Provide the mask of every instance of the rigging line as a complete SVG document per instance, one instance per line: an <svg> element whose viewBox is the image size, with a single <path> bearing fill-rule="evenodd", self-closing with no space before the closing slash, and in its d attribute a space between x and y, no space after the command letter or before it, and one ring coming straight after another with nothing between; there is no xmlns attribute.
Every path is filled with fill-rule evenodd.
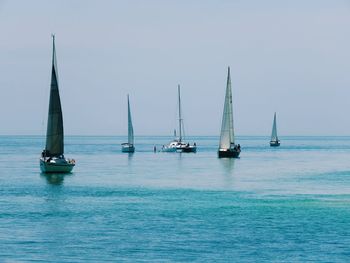
<svg viewBox="0 0 350 263"><path fill-rule="evenodd" d="M183 119L182 120L182 126L183 134L182 138L183 136L183 141L185 141L186 135L185 131L185 127Z"/></svg>
<svg viewBox="0 0 350 263"><path fill-rule="evenodd" d="M49 90L46 86L45 88L45 91L41 94L45 94L45 100L42 100L46 102L47 103L43 103L42 113L41 128L41 136L45 137L46 132L45 131L45 123L46 125L45 117L47 117L46 115L48 112L48 108L49 94ZM42 140L44 143L44 148L46 144L46 140Z"/></svg>

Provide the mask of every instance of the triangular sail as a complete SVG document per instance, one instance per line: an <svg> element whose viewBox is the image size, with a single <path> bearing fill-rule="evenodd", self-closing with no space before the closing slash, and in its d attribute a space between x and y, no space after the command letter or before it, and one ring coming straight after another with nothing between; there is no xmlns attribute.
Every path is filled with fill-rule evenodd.
<svg viewBox="0 0 350 263"><path fill-rule="evenodd" d="M271 141L278 141L277 131L276 118L276 112L274 115L273 125L271 137Z"/></svg>
<svg viewBox="0 0 350 263"><path fill-rule="evenodd" d="M134 134L132 122L130 106L129 99L129 94L128 97L128 143L133 145L134 143Z"/></svg>
<svg viewBox="0 0 350 263"><path fill-rule="evenodd" d="M223 114L222 122L220 139L220 143L219 145L220 149L229 149L231 148L231 144L234 144L234 140L233 121L232 98L231 80L230 75L230 68L228 67L227 85L226 90L225 100Z"/></svg>
<svg viewBox="0 0 350 263"><path fill-rule="evenodd" d="M49 107L47 128L46 143L46 156L58 156L64 154L64 142L63 121L61 105L59 93L58 80L57 66L56 62L55 43L55 38L53 34L53 47L52 68L51 83L50 94Z"/></svg>

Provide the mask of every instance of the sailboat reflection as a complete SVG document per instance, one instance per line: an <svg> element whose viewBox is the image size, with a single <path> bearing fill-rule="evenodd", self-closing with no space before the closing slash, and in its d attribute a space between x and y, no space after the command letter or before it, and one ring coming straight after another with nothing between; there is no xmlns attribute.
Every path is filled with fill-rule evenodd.
<svg viewBox="0 0 350 263"><path fill-rule="evenodd" d="M222 172L223 180L224 186L230 189L234 186L234 173L235 161L237 161L237 159L233 158L220 158L219 161L223 169Z"/></svg>
<svg viewBox="0 0 350 263"><path fill-rule="evenodd" d="M50 174L42 173L41 172L41 177L46 179L46 182L51 185L62 185L64 181L65 176L72 176L72 174L53 173Z"/></svg>
<svg viewBox="0 0 350 263"><path fill-rule="evenodd" d="M128 155L128 160L127 158L128 162L128 165L131 165L134 157L134 152L129 152Z"/></svg>
<svg viewBox="0 0 350 263"><path fill-rule="evenodd" d="M223 159L219 159L220 162L223 168L223 170L225 173L226 174L232 174L234 170L235 162L236 160L235 159L225 158Z"/></svg>

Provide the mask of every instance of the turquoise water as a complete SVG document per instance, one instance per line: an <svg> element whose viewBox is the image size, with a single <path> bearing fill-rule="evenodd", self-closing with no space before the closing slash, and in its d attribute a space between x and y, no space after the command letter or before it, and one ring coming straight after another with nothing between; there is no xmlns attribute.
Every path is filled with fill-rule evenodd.
<svg viewBox="0 0 350 263"><path fill-rule="evenodd" d="M280 148L269 148L267 137L239 137L238 141L242 146L241 158L234 160L216 158L218 137L195 137L198 148L197 154L152 153L154 143L159 148L171 139L164 137L136 137L136 154L130 155L120 152L120 144L126 140L122 137L66 137L65 156L77 159L77 165L71 175L57 175L45 176L39 173L39 156L43 146L44 137L16 137L0 136L0 262L99 262L103 261L124 262L187 262L350 262L350 137L284 137Z"/></svg>

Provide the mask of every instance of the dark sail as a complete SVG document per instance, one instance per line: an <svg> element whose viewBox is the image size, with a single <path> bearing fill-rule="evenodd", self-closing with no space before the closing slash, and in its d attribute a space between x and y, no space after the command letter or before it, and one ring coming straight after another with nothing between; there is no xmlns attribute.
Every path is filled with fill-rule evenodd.
<svg viewBox="0 0 350 263"><path fill-rule="evenodd" d="M60 99L58 85L58 78L56 62L55 45L55 40L53 35L53 47L52 70L51 83L50 94L49 107L47 128L46 143L46 156L58 156L64 154L64 144L63 121L62 112Z"/></svg>
<svg viewBox="0 0 350 263"><path fill-rule="evenodd" d="M134 144L134 133L132 121L131 114L129 99L129 95L127 96L128 106L128 143L132 145Z"/></svg>

